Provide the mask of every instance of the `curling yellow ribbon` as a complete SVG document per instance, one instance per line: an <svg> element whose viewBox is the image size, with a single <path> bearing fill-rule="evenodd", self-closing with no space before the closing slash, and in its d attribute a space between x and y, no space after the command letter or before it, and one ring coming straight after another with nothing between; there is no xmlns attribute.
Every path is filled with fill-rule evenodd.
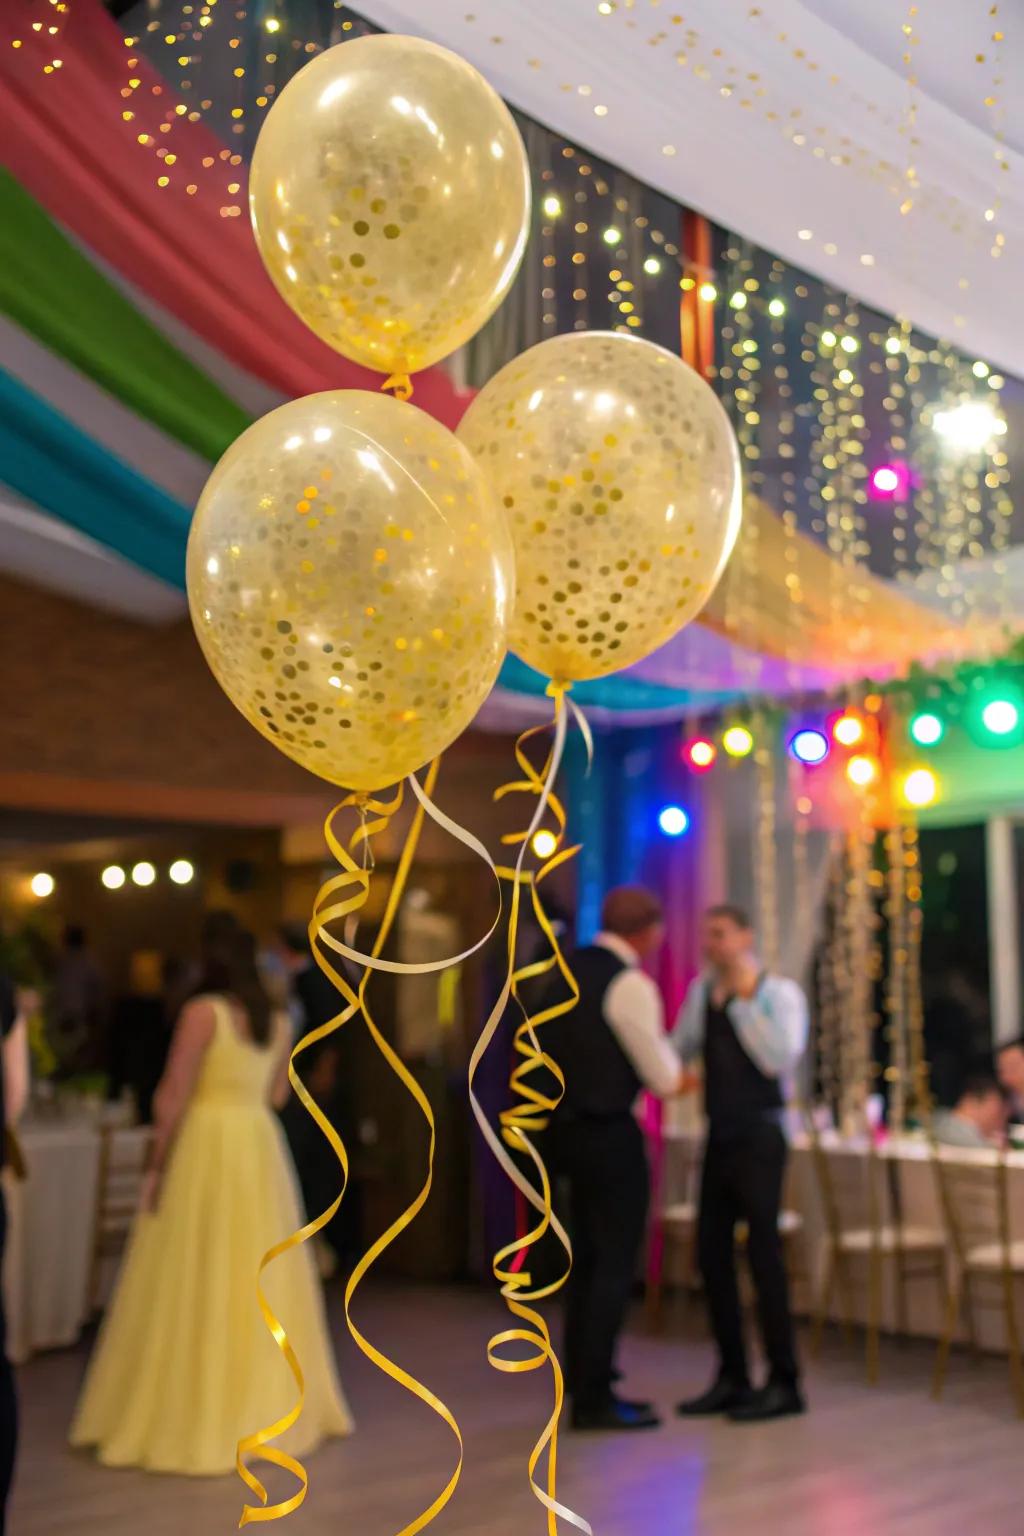
<svg viewBox="0 0 1024 1536"><path fill-rule="evenodd" d="M239 1475L260 1504L244 1506L239 1525L283 1518L301 1505L308 1489L308 1477L303 1464L271 1443L292 1428L299 1420L304 1406L305 1386L302 1369L284 1327L271 1308L261 1284L263 1274L276 1259L320 1232L336 1215L348 1184L349 1156L340 1135L303 1084L295 1065L304 1052L342 1027L359 1009L359 997L342 974L328 971L345 1004L340 1013L302 1038L292 1051L288 1071L290 1085L327 1140L339 1162L342 1180L338 1195L328 1209L268 1251L261 1260L257 1276L257 1298L262 1317L291 1371L298 1393L293 1407L275 1422L241 1439L235 1463ZM400 788L389 803L354 795L347 797L328 817L324 832L343 866L343 874L327 882L318 895L309 932L314 954L320 966L324 965L316 943L317 911L328 893L347 885L355 888L342 904L346 914L355 913L365 904L369 887L369 871L333 838L332 823L341 812L355 807L360 812L360 824L350 840L353 850L361 848L368 856L372 838L385 828L404 798ZM269 1506L266 1487L246 1463L251 1455L290 1473L300 1486L289 1499Z"/></svg>
<svg viewBox="0 0 1024 1536"><path fill-rule="evenodd" d="M503 837L503 843L520 846L515 866L497 872L513 884L508 933L508 973L504 987L478 1041L470 1065L469 1088L473 1112L489 1146L510 1179L539 1213L540 1219L530 1232L497 1252L492 1267L508 1309L524 1326L504 1330L491 1338L486 1352L492 1367L515 1375L551 1365L553 1384L553 1410L528 1460L528 1477L535 1496L547 1510L549 1536L557 1536L559 1518L592 1536L589 1522L557 1500L558 1426L564 1401L564 1380L545 1319L529 1304L553 1295L566 1281L571 1265L571 1243L553 1209L549 1175L529 1135L544 1128L564 1089L564 1079L556 1063L542 1049L535 1030L572 1009L580 994L539 895L540 882L578 850L560 847L566 824L565 811L553 790L566 738L567 690L554 684L548 690L554 701L554 739L542 770L536 770L526 750L528 743L551 727L534 727L519 738L514 753L523 778L503 786L494 794L497 801L514 792L528 793L538 800L528 829ZM521 1058L509 1081L515 1102L500 1115L501 1139L496 1135L473 1090L476 1071L490 1045L510 997L523 1009L524 1019L516 1031L514 1049ZM513 1268L508 1261L522 1257L551 1229L566 1252L566 1271L550 1284L535 1288L525 1263ZM548 957L517 969L515 959L522 886L530 888L533 911L551 950ZM557 969L566 983L569 996L530 1016L520 997L522 983ZM536 831L549 810L558 828L555 851L536 873L524 871L526 853ZM527 1154L535 1167L539 1188L530 1182L506 1151L506 1146ZM529 1084L529 1076L542 1065L555 1078L557 1093L546 1093ZM499 1352L509 1344L528 1345L530 1354L510 1360ZM589 747L590 735L582 716L570 705ZM541 1486L536 1473L547 1451L545 1486Z"/></svg>
<svg viewBox="0 0 1024 1536"><path fill-rule="evenodd" d="M406 373L396 373L388 377L381 386L381 391L392 393L397 400L404 401L409 401L414 393L411 377Z"/></svg>
<svg viewBox="0 0 1024 1536"><path fill-rule="evenodd" d="M309 1034L294 1048L288 1074L296 1093L332 1146L342 1171L342 1189L327 1211L268 1252L260 1263L259 1277L274 1259L321 1231L339 1209L350 1171L347 1153L339 1134L308 1093L295 1070L296 1057L359 1013L378 1049L420 1108L429 1132L428 1170L421 1191L356 1265L346 1285L344 1301L347 1326L360 1349L377 1367L433 1410L451 1430L458 1446L455 1470L431 1505L400 1531L397 1536L416 1536L448 1503L458 1483L463 1465L463 1440L456 1418L440 1398L371 1343L354 1324L350 1303L360 1283L381 1253L414 1221L430 1194L437 1134L431 1106L421 1088L378 1029L367 1004L367 986L374 969L400 974L422 974L460 964L489 940L501 917L500 884L497 914L488 932L461 955L423 965L385 961L380 957L397 915L426 815L481 856L496 875L495 865L480 841L438 810L431 798L440 766L437 760L430 765L425 787L412 775L408 781L418 803L400 858L373 949L366 955L336 937L328 925L352 921L366 902L371 875L372 839L384 830L404 800L401 787L387 803L359 795L349 797L326 818L325 835L329 850L342 869L324 883L316 898L309 929L312 949L318 965L336 987L347 1005L338 1016ZM261 1504L244 1508L240 1524L281 1518L301 1506L308 1488L308 1476L301 1462L270 1444L298 1421L305 1401L302 1369L284 1328L271 1309L258 1280L257 1293L263 1318L292 1372L297 1391L296 1403L283 1418L239 1442L237 1471ZM293 1474L300 1486L288 1500L268 1507L266 1488L245 1462L249 1454ZM346 848L333 829L338 812L355 807L361 819ZM326 952L331 951L364 968L357 992Z"/></svg>

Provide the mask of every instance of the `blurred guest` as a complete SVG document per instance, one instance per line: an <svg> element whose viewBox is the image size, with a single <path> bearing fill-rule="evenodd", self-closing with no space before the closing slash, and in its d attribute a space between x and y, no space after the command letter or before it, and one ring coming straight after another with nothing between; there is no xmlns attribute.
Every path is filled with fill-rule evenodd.
<svg viewBox="0 0 1024 1536"><path fill-rule="evenodd" d="M27 1101L29 1085L27 1029L23 1010L19 1008L13 983L5 974L0 973L0 1095L0 1167L8 1162L8 1142ZM6 1511L13 1475L17 1445L18 1415L14 1375L6 1350L6 1324L2 1288L0 1288L0 1536L5 1532ZM0 1269L2 1265L6 1241L6 1206L0 1188Z"/></svg>
<svg viewBox="0 0 1024 1536"><path fill-rule="evenodd" d="M795 982L766 973L756 956L751 922L739 907L725 903L708 909L702 930L706 972L691 985L675 1027L674 1040L684 1061L703 1055L708 1134L704 1155L698 1230L698 1254L719 1358L716 1378L709 1390L677 1407L682 1416L727 1413L738 1421L765 1419L803 1412L786 1271L778 1225L787 1151L783 1125L784 1097L782 1079L794 1069L806 1045L808 1020L805 996ZM771 1371L766 1385L755 1393L751 1388L737 1283L735 1229L741 1220L748 1228L748 1258L757 1294L762 1338Z"/></svg>
<svg viewBox="0 0 1024 1536"><path fill-rule="evenodd" d="M286 1014L274 1013L261 983L251 937L237 929L206 946L201 984L178 1020L167 1069L155 1096L156 1139L141 1211L71 1429L74 1445L95 1447L103 1463L169 1473L214 1474L232 1471L239 1437L277 1421L294 1402L294 1382L256 1307L246 1304L262 1254L302 1224L294 1178L273 1106L283 1102L291 1032ZM334 1366L320 1292L308 1247L302 1246L280 1255L267 1274L266 1289L273 1308L283 1319L305 1375L305 1407L299 1424L283 1438L284 1449L300 1457L326 1436L346 1434L352 1427Z"/></svg>
<svg viewBox="0 0 1024 1536"><path fill-rule="evenodd" d="M932 1127L935 1140L946 1145L967 1148L990 1148L1001 1145L1005 1137L1008 1115L1008 1106L1005 1094L997 1081L990 1077L976 1077L968 1081L954 1109L938 1109L933 1116Z"/></svg>
<svg viewBox="0 0 1024 1536"><path fill-rule="evenodd" d="M998 1047L996 1058L998 1080L1008 1096L1009 1102L1010 1119L1013 1125L1020 1126L1024 1123L1024 1036Z"/></svg>
<svg viewBox="0 0 1024 1536"><path fill-rule="evenodd" d="M86 932L80 925L69 925L64 932L62 950L57 959L52 992L52 1009L54 1044L62 1068L67 1072L81 1071L102 1058L105 999L102 977L99 964L89 948Z"/></svg>
<svg viewBox="0 0 1024 1536"><path fill-rule="evenodd" d="M637 886L609 891L602 910L602 929L593 944L576 951L572 967L581 996L572 1011L544 1025L544 1046L566 1077L565 1096L553 1117L549 1138L552 1168L567 1180L574 1263L567 1287L564 1363L566 1386L572 1400L572 1425L581 1430L637 1430L656 1426L659 1421L650 1404L621 1398L614 1393L616 1348L626 1315L647 1218L649 1179L643 1135L632 1110L642 1087L664 1098L680 1092L688 1081L665 1034L660 991L639 966L660 948L664 934L662 909L655 895Z"/></svg>
<svg viewBox="0 0 1024 1536"><path fill-rule="evenodd" d="M948 1108L958 1103L967 1081L990 1049L991 1034L987 996L965 964L949 964L941 973L925 1000L925 1043L931 1091L937 1103Z"/></svg>

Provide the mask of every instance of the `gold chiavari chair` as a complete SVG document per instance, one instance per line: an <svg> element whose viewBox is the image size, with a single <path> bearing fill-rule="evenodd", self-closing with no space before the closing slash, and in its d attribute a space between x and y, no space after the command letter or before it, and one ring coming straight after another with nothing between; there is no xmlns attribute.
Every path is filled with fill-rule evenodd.
<svg viewBox="0 0 1024 1536"><path fill-rule="evenodd" d="M941 1230L902 1222L896 1163L882 1157L871 1142L824 1144L815 1133L810 1143L825 1223L825 1251L812 1340L812 1351L819 1352L830 1304L838 1290L845 1335L852 1337L855 1291L866 1270L866 1367L868 1383L877 1383L886 1271L893 1275L897 1324L901 1333L908 1329L907 1286L912 1281L931 1278L939 1287L944 1301L946 1286L946 1239Z"/></svg>
<svg viewBox="0 0 1024 1536"><path fill-rule="evenodd" d="M936 1359L932 1393L936 1399L942 1395L950 1353L959 1320L963 1315L971 1348L978 1352L977 1311L984 1309L1003 1313L1012 1387L1019 1415L1024 1418L1024 1365L1016 1304L1017 1281L1024 1280L1024 1240L1014 1241L1010 1219L1006 1158L1002 1153L934 1147L933 1163L955 1265Z"/></svg>
<svg viewBox="0 0 1024 1536"><path fill-rule="evenodd" d="M151 1133L142 1128L133 1129L104 1127L100 1131L101 1140L89 1288L89 1308L99 1308L103 1302L102 1285L105 1265L119 1258L126 1244L138 1209L143 1179L152 1141Z"/></svg>

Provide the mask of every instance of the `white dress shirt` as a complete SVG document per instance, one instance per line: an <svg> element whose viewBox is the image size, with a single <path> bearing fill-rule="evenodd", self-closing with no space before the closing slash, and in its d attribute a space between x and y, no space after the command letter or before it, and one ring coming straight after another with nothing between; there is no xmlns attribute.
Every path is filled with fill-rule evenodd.
<svg viewBox="0 0 1024 1536"><path fill-rule="evenodd" d="M808 1010L805 995L797 982L780 976L764 975L752 999L732 998L725 1009L742 1047L763 1074L776 1078L788 1075L796 1065L806 1046L808 1035ZM704 1044L706 1003L711 985L709 977L699 977L690 986L671 1035L672 1042L683 1062L689 1062L701 1054Z"/></svg>
<svg viewBox="0 0 1024 1536"><path fill-rule="evenodd" d="M617 935L601 932L594 943L621 959L626 967L614 977L605 994L603 1009L604 1018L646 1088L658 1097L669 1097L677 1091L680 1079L680 1061L664 1030L664 1011L660 993L654 981L639 968L639 958L627 941Z"/></svg>

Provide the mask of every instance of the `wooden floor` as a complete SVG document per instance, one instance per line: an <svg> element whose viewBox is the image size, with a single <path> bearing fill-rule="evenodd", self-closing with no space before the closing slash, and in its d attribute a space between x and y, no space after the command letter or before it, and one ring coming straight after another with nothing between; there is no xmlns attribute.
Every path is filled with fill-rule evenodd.
<svg viewBox="0 0 1024 1536"><path fill-rule="evenodd" d="M865 1386L859 1361L836 1338L808 1376L812 1410L805 1419L755 1427L684 1423L670 1416L660 1431L634 1436L565 1436L561 1498L588 1516L598 1536L859 1536L958 1536L966 1528L1004 1536L1021 1528L1024 1423L1013 1416L1004 1361L954 1359L947 1399L938 1407L927 1398L931 1351L927 1346L886 1347L880 1387ZM454 1536L544 1536L544 1517L525 1483L525 1458L548 1401L540 1376L499 1377L483 1361L484 1340L500 1312L476 1291L383 1290L368 1294L359 1316L364 1329L437 1390L453 1406L467 1437L467 1468L456 1498L432 1529ZM84 1362L84 1352L39 1358L21 1371L24 1433L11 1536L211 1536L234 1529L241 1508L241 1488L234 1478L200 1482L108 1471L65 1449L64 1437ZM359 1424L353 1439L324 1449L310 1460L311 1491L305 1508L277 1529L292 1532L392 1536L430 1501L450 1474L453 1444L425 1409L379 1377L346 1340L342 1355L344 1380ZM681 1393L704 1385L710 1358L694 1327L692 1339L630 1336L624 1354L629 1390L656 1398L667 1410Z"/></svg>

